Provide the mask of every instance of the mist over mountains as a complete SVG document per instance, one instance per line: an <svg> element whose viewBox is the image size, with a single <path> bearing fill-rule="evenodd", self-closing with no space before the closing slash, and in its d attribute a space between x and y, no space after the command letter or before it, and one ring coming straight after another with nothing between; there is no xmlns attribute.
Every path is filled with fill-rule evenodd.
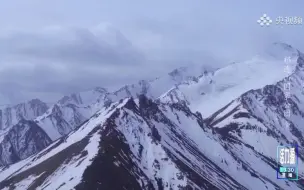
<svg viewBox="0 0 304 190"><path fill-rule="evenodd" d="M55 103L51 105L37 99L13 106L7 106L0 109L0 189L140 189L273 189L304 189L302 181L304 173L303 162L304 129L301 125L304 121L304 92L303 88L304 76L304 56L300 51L284 43L276 43L269 46L267 50L242 62L235 62L219 68L207 68L203 66L189 66L177 68L169 73L151 80L141 80L133 84L127 84L114 91L99 87L86 91L72 93L61 98ZM276 179L276 147L281 144L299 144L299 181L285 181ZM284 92L284 82L287 77L291 83L291 96L286 98ZM291 74L284 72L284 57L290 57ZM287 101L291 106L291 117L284 116ZM284 124L289 122L289 128Z"/></svg>

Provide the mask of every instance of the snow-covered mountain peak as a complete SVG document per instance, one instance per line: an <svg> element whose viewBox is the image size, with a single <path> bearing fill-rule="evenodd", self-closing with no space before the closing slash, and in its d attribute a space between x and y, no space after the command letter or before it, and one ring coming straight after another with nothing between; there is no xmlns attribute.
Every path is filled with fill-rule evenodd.
<svg viewBox="0 0 304 190"><path fill-rule="evenodd" d="M190 107L195 111L198 111L202 113L204 117L207 117L244 93L253 89L258 89L270 84L274 84L282 80L294 72L296 68L300 69L304 62L304 60L300 53L295 56L291 57L286 64L285 55L281 53L282 59L275 59L263 56L257 56L246 61L233 63L219 69L218 69L211 74L207 74L200 77L197 82L189 84L182 84L168 91L167 95L162 95L161 101L168 102L168 100L183 100L190 103ZM284 49L285 54L287 57L289 52L295 53L298 50L291 50L289 46L287 47L280 45L272 45L273 48L277 46L280 49ZM273 52L280 52L276 50L273 50ZM285 69L290 69L290 73ZM288 68L285 67L288 63Z"/></svg>
<svg viewBox="0 0 304 190"><path fill-rule="evenodd" d="M175 69L167 74L156 78L152 80L141 80L136 83L123 86L118 90L113 92L106 95L105 99L110 102L114 102L127 97L133 97L135 98L142 94L143 94L150 98L155 99L159 98L162 95L173 87L183 84L188 84L197 83L199 77L206 76L212 73L214 73L215 69L209 68L203 66L197 65L191 65L182 67Z"/></svg>
<svg viewBox="0 0 304 190"><path fill-rule="evenodd" d="M4 136L0 142L0 166L11 164L26 158L36 153L44 148L51 143L51 140L45 132L45 131L40 128L36 123L30 120L21 119L16 125L12 126L5 136Z"/></svg>
<svg viewBox="0 0 304 190"><path fill-rule="evenodd" d="M107 89L100 87L95 87L93 89L76 93L74 93L65 96L58 101L59 104L64 105L68 104L83 105L87 105L87 106L95 103L99 101L98 100L102 98L108 93Z"/></svg>
<svg viewBox="0 0 304 190"><path fill-rule="evenodd" d="M302 185L294 181L287 181L277 180L275 175L274 160L275 154L258 143L251 142L249 136L258 132L242 129L244 138L238 137L234 133L229 134L222 130L214 131L205 125L201 117L191 112L185 104L166 104L158 103L141 94L137 99L129 98L113 103L107 108L103 108L95 114L87 121L66 136L54 142L39 153L6 168L0 168L0 189L63 189L76 189L80 190L93 189L123 189L146 190L161 189L165 190L176 189L242 189L257 189L261 190L274 189L303 189ZM272 136L259 134L261 139L266 136L269 143L275 142Z"/></svg>
<svg viewBox="0 0 304 190"><path fill-rule="evenodd" d="M12 126L13 125L17 124L21 119L25 119L32 120L46 112L47 108L48 110L48 105L40 100L38 99L34 99L27 102L18 104L13 106L5 107L4 109L0 110L0 130L5 129Z"/></svg>
<svg viewBox="0 0 304 190"><path fill-rule="evenodd" d="M56 103L51 106L44 114L36 118L35 120L46 132L52 140L56 140L62 136L67 134L77 127L86 120L99 110L105 105L106 99L109 93L105 88L99 87L92 88L93 89L67 95L62 98Z"/></svg>
<svg viewBox="0 0 304 190"><path fill-rule="evenodd" d="M263 54L244 61L233 63L217 69L209 69L196 65L190 65L178 68L167 74L152 80L140 80L134 84L126 85L113 93L104 88L99 87L65 96L47 110L46 104L37 99L1 110L0 111L0 189L75 189L79 190L94 189L125 189L144 190L162 189L166 190L177 189L257 189L261 190L274 189L303 189L302 185L294 181L277 180L275 175L276 169L276 147L280 144L301 144L300 152L304 152L304 130L302 126L304 122L304 55L288 44L274 43L267 47ZM291 98L286 98L283 89L288 76L292 87ZM304 176L303 160L304 156L299 159L299 178ZM284 116L285 105L288 101L291 105L291 117ZM291 58L288 64L292 72L287 74L285 57ZM11 164L8 168L1 166Z"/></svg>
<svg viewBox="0 0 304 190"><path fill-rule="evenodd" d="M126 97L132 97L136 98L140 95L143 94L150 98L155 99L161 97L162 102L172 103L182 101L191 107L195 111L200 111L205 118L248 90L261 88L266 85L275 83L285 77L284 68L284 59L280 60L274 59L270 60L263 57L256 57L249 60L228 65L219 69L208 69L201 66L189 66L176 69L166 75L153 80L141 80L136 83L124 86L118 90L113 92L108 92L106 89L98 87L94 89L69 95L62 98L58 103L58 105L49 110L45 115L36 119L42 127L47 126L46 129L54 129L61 132L47 132L53 140L67 133L72 130L101 108ZM291 66L294 67L297 63L297 59L292 59ZM280 45L272 45L275 46L282 46Z"/></svg>
<svg viewBox="0 0 304 190"><path fill-rule="evenodd" d="M289 98L285 93L286 83L285 79L271 85L267 85L262 88L254 90L250 90L243 94L239 97L223 107L213 114L207 119L208 123L213 127L223 130L222 128L226 128L225 131L236 131L239 133L244 129L244 134L248 135L248 130L258 129L262 136L266 134L265 138L274 138L266 141L259 137L257 143L267 144L269 150L274 149L279 144L293 144L295 143L302 146L304 145L304 130L302 126L304 119L304 107L303 103L304 93L303 87L304 71L297 71L290 76L289 79L291 85ZM256 143L253 136L243 139L252 143ZM286 113L288 104L290 104L290 111L288 115ZM273 140L272 144L269 143ZM255 135L259 135L256 132ZM304 160L303 156L301 159Z"/></svg>
<svg viewBox="0 0 304 190"><path fill-rule="evenodd" d="M184 112L169 106L159 106L141 94L137 100L127 99L115 103L108 108L101 110L81 126L64 138L55 142L38 154L7 168L1 169L0 187L30 188L59 189L57 188L98 189L102 186L108 189L133 189L137 190L144 189L177 189L183 187L222 187L226 186L233 187L243 187L219 168L215 169L219 179L228 179L227 183L218 180L202 169L206 167L216 168L216 165L202 154L195 143L183 132L182 128L189 130L190 126L186 128L181 126L192 123L192 129L202 130L196 119L199 119L190 112L186 116ZM98 178L91 178L98 171L108 171L108 173L100 173ZM187 158L180 154L183 150L187 152ZM33 183L24 184L28 180ZM28 179L29 174L34 178ZM114 182L117 177L121 180ZM11 183L15 178L19 179ZM55 167L44 167L46 165ZM28 175L24 176L25 171Z"/></svg>

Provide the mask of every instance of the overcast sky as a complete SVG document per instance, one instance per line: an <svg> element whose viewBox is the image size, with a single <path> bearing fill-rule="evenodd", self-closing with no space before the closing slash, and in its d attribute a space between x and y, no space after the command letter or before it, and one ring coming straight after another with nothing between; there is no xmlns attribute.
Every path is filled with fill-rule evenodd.
<svg viewBox="0 0 304 190"><path fill-rule="evenodd" d="M140 79L151 78L164 74L174 68L190 64L211 65L222 65L234 60L241 60L249 58L269 43L279 41L286 42L304 51L303 26L287 26L281 27L273 25L267 28L260 27L255 21L266 12L274 21L277 16L300 16L304 18L304 0L285 1L281 0L256 1L192 0L53 0L0 0L0 104L7 103L14 103L37 97L50 102L54 101L64 94L89 89L96 86L100 86L112 89L128 83L132 83Z"/></svg>

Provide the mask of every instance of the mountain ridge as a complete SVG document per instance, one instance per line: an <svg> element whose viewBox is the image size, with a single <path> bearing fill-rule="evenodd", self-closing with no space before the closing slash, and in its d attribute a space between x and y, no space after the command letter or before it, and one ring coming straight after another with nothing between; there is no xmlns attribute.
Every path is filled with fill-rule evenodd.
<svg viewBox="0 0 304 190"><path fill-rule="evenodd" d="M117 189L253 189L303 189L303 183L277 180L275 175L276 169L276 147L280 144L293 144L304 145L304 130L300 127L304 120L304 92L303 88L304 78L304 55L298 51L296 57L289 48L285 56L291 55L292 74L284 73L285 62L279 57L265 58L257 57L250 61L237 63L195 76L180 76L180 72L189 72L183 68L179 68L167 75L152 81L142 80L135 84L127 85L112 93L102 88L97 88L90 91L72 94L61 99L43 114L35 118L35 126L45 132L45 144L37 151L20 159L15 163L5 167L0 165L0 189L10 188L21 189L64 189L68 188L83 189L98 189L102 188ZM300 148L299 180L304 178L303 157L304 149ZM284 93L284 82L288 77L291 83L291 97L287 99ZM292 110L290 119L284 116L285 104L290 102ZM98 173L102 170L112 171L109 173ZM255 81L266 76L266 81ZM271 69L273 77L266 75ZM117 176L124 180L117 182ZM287 121L289 127L284 126Z"/></svg>
<svg viewBox="0 0 304 190"><path fill-rule="evenodd" d="M297 182L281 183L272 180L275 175L266 174L259 170L255 170L253 165L242 159L242 155L247 151L252 153L246 155L250 158L265 163L264 167L270 168L275 171L272 158L258 153L248 144L247 145L235 138L228 138L227 133L212 133L212 129L203 123L200 116L191 112L188 107L181 103L168 104L158 103L142 95L138 99L128 98L113 105L99 112L77 130L61 140L55 142L39 154L22 161L21 169L15 171L4 170L3 176L10 176L5 179L1 179L0 187L11 186L13 180L15 189L23 187L27 180L32 180L28 189L38 188L52 189L56 188L95 189L106 187L120 189L126 188L133 189L177 189L181 188L214 189L251 189L259 184L260 189L267 189L271 187L281 189L291 186L295 189L299 188ZM49 171L44 165L50 164L59 159L59 155L65 155L56 168ZM232 178L240 172L259 183L245 183L245 178ZM79 170L81 176L74 176L69 172L72 167L77 169L80 164L89 164ZM117 175L126 180L114 184ZM105 174L99 173L103 168L113 172ZM88 145L95 147L90 152L84 151ZM201 145L207 143L215 149L211 150ZM218 159L215 151L223 151ZM48 177L60 174L61 178ZM90 162L85 161L88 157L92 158ZM212 173L206 172L205 167ZM239 168L233 172L232 168ZM167 169L169 173L163 175ZM73 157L67 156L73 153ZM174 174L174 178L168 177ZM66 177L70 175L70 181ZM18 177L20 181L15 181Z"/></svg>

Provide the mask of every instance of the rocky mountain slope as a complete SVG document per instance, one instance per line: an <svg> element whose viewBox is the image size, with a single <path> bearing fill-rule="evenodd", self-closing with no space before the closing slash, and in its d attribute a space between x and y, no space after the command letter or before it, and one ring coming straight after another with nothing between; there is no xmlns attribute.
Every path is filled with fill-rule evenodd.
<svg viewBox="0 0 304 190"><path fill-rule="evenodd" d="M248 60L241 62L232 63L224 67L208 73L200 77L195 81L190 84L183 84L172 88L159 99L164 102L177 101L182 100L188 102L188 103L192 110L201 112L204 117L208 117L209 116L224 106L244 93L252 89L258 89L270 84L274 84L280 81L289 75L284 69L286 66L285 57L291 57L288 64L291 71L294 71L296 66L298 65L298 57L304 57L303 54L296 49L288 46L288 45L280 43L275 43L270 46L267 51Z"/></svg>
<svg viewBox="0 0 304 190"><path fill-rule="evenodd" d="M253 148L248 144L223 132L218 132L205 124L200 114L191 112L185 104L176 103L170 104L156 103L144 96L140 96L139 99L126 99L101 110L79 128L67 136L56 141L39 153L6 168L2 168L0 180L0 189L27 189L149 189L264 189L299 189L303 188L298 182L276 180L275 171L275 162L271 156L263 154Z"/></svg>
<svg viewBox="0 0 304 190"><path fill-rule="evenodd" d="M132 97L136 98L138 95L143 94L154 99L158 97L173 86L193 81L199 76L203 74L207 70L201 69L179 68L162 77L150 81L146 80L142 80L135 84L125 86L113 92L109 92L105 89L99 87L92 90L72 94L61 99L50 108L46 113L35 119L35 120L46 132L52 140L55 140L62 136L67 134L89 118L97 111L103 107L108 106L112 103L128 97Z"/></svg>
<svg viewBox="0 0 304 190"><path fill-rule="evenodd" d="M0 144L0 189L144 189L266 189L304 189L302 181L304 174L303 160L304 130L302 125L304 118L304 57L302 53L286 44L278 43L271 46L266 52L248 61L231 64L225 67L210 71L186 68L179 68L165 76L150 81L144 80L132 85L127 85L116 91L112 92L99 88L66 96L53 105L43 114L35 118L34 122L21 119L19 123L7 130ZM276 180L276 148L280 145L296 144L300 146L299 171L300 181ZM285 73L285 57L290 57L289 66L292 73ZM290 82L290 95L286 95L286 81ZM291 109L290 115L286 117L287 104Z"/></svg>
<svg viewBox="0 0 304 190"><path fill-rule="evenodd" d="M33 100L13 106L7 106L0 110L0 166L10 164L25 158L41 150L47 146L51 142L47 134L35 123L31 121L46 112L48 108L47 104L43 102L38 99L33 99Z"/></svg>
<svg viewBox="0 0 304 190"><path fill-rule="evenodd" d="M108 106L112 103L118 101L122 98L131 97L136 97L141 94L144 94L150 97L155 98L172 86L193 80L203 72L207 71L202 68L197 69L191 68L179 68L164 76L150 81L141 80L137 84L127 85L113 92L108 92L106 89L98 87L94 89L77 93L75 93L65 96L52 105L48 108L47 104L37 99L32 100L26 103L19 104L15 106L10 106L0 110L0 146L6 147L10 146L10 142L2 142L3 139L8 137L12 129L11 127L19 121L23 119L30 120L34 120L46 133L49 138L53 141L67 134L76 128L88 119L95 113L103 107ZM11 163L13 163L18 160L12 159L8 161L0 163L0 165ZM35 151L29 150L29 152L36 153Z"/></svg>
<svg viewBox="0 0 304 190"><path fill-rule="evenodd" d="M99 101L106 95L107 91L102 88L95 88L95 89L78 93L75 93L68 96L65 96L53 105L43 114L35 119L35 121L48 135L52 140L56 140L62 136L67 134L89 118L104 105L99 105Z"/></svg>
<svg viewBox="0 0 304 190"><path fill-rule="evenodd" d="M150 81L141 80L137 84L127 85L113 92L108 92L106 89L98 87L94 89L77 93L75 93L65 96L52 105L48 108L46 104L37 99L31 101L27 103L5 108L3 111L4 115L3 119L4 127L0 131L0 146L6 147L10 146L10 142L2 141L4 138L8 138L11 131L11 126L22 119L33 120L44 130L49 138L53 141L67 134L79 126L88 119L95 113L103 107L107 107L112 103L118 101L123 98L130 97L136 97L141 94L144 94L149 97L156 98L172 86L184 83L194 80L198 76L207 71L202 68L197 69L191 68L179 68L164 76ZM0 163L0 165L11 163L13 163L18 160L12 159L8 161ZM29 152L36 153L35 151L29 150Z"/></svg>
<svg viewBox="0 0 304 190"><path fill-rule="evenodd" d="M13 125L16 124L22 119L32 120L46 112L48 108L47 104L38 99L34 99L24 103L22 103L12 106L3 107L0 111L0 131L4 131Z"/></svg>
<svg viewBox="0 0 304 190"><path fill-rule="evenodd" d="M52 140L48 136L35 122L28 120L20 120L17 124L13 126L5 136L0 144L0 165L8 165L16 162L26 158L40 151L50 144Z"/></svg>

